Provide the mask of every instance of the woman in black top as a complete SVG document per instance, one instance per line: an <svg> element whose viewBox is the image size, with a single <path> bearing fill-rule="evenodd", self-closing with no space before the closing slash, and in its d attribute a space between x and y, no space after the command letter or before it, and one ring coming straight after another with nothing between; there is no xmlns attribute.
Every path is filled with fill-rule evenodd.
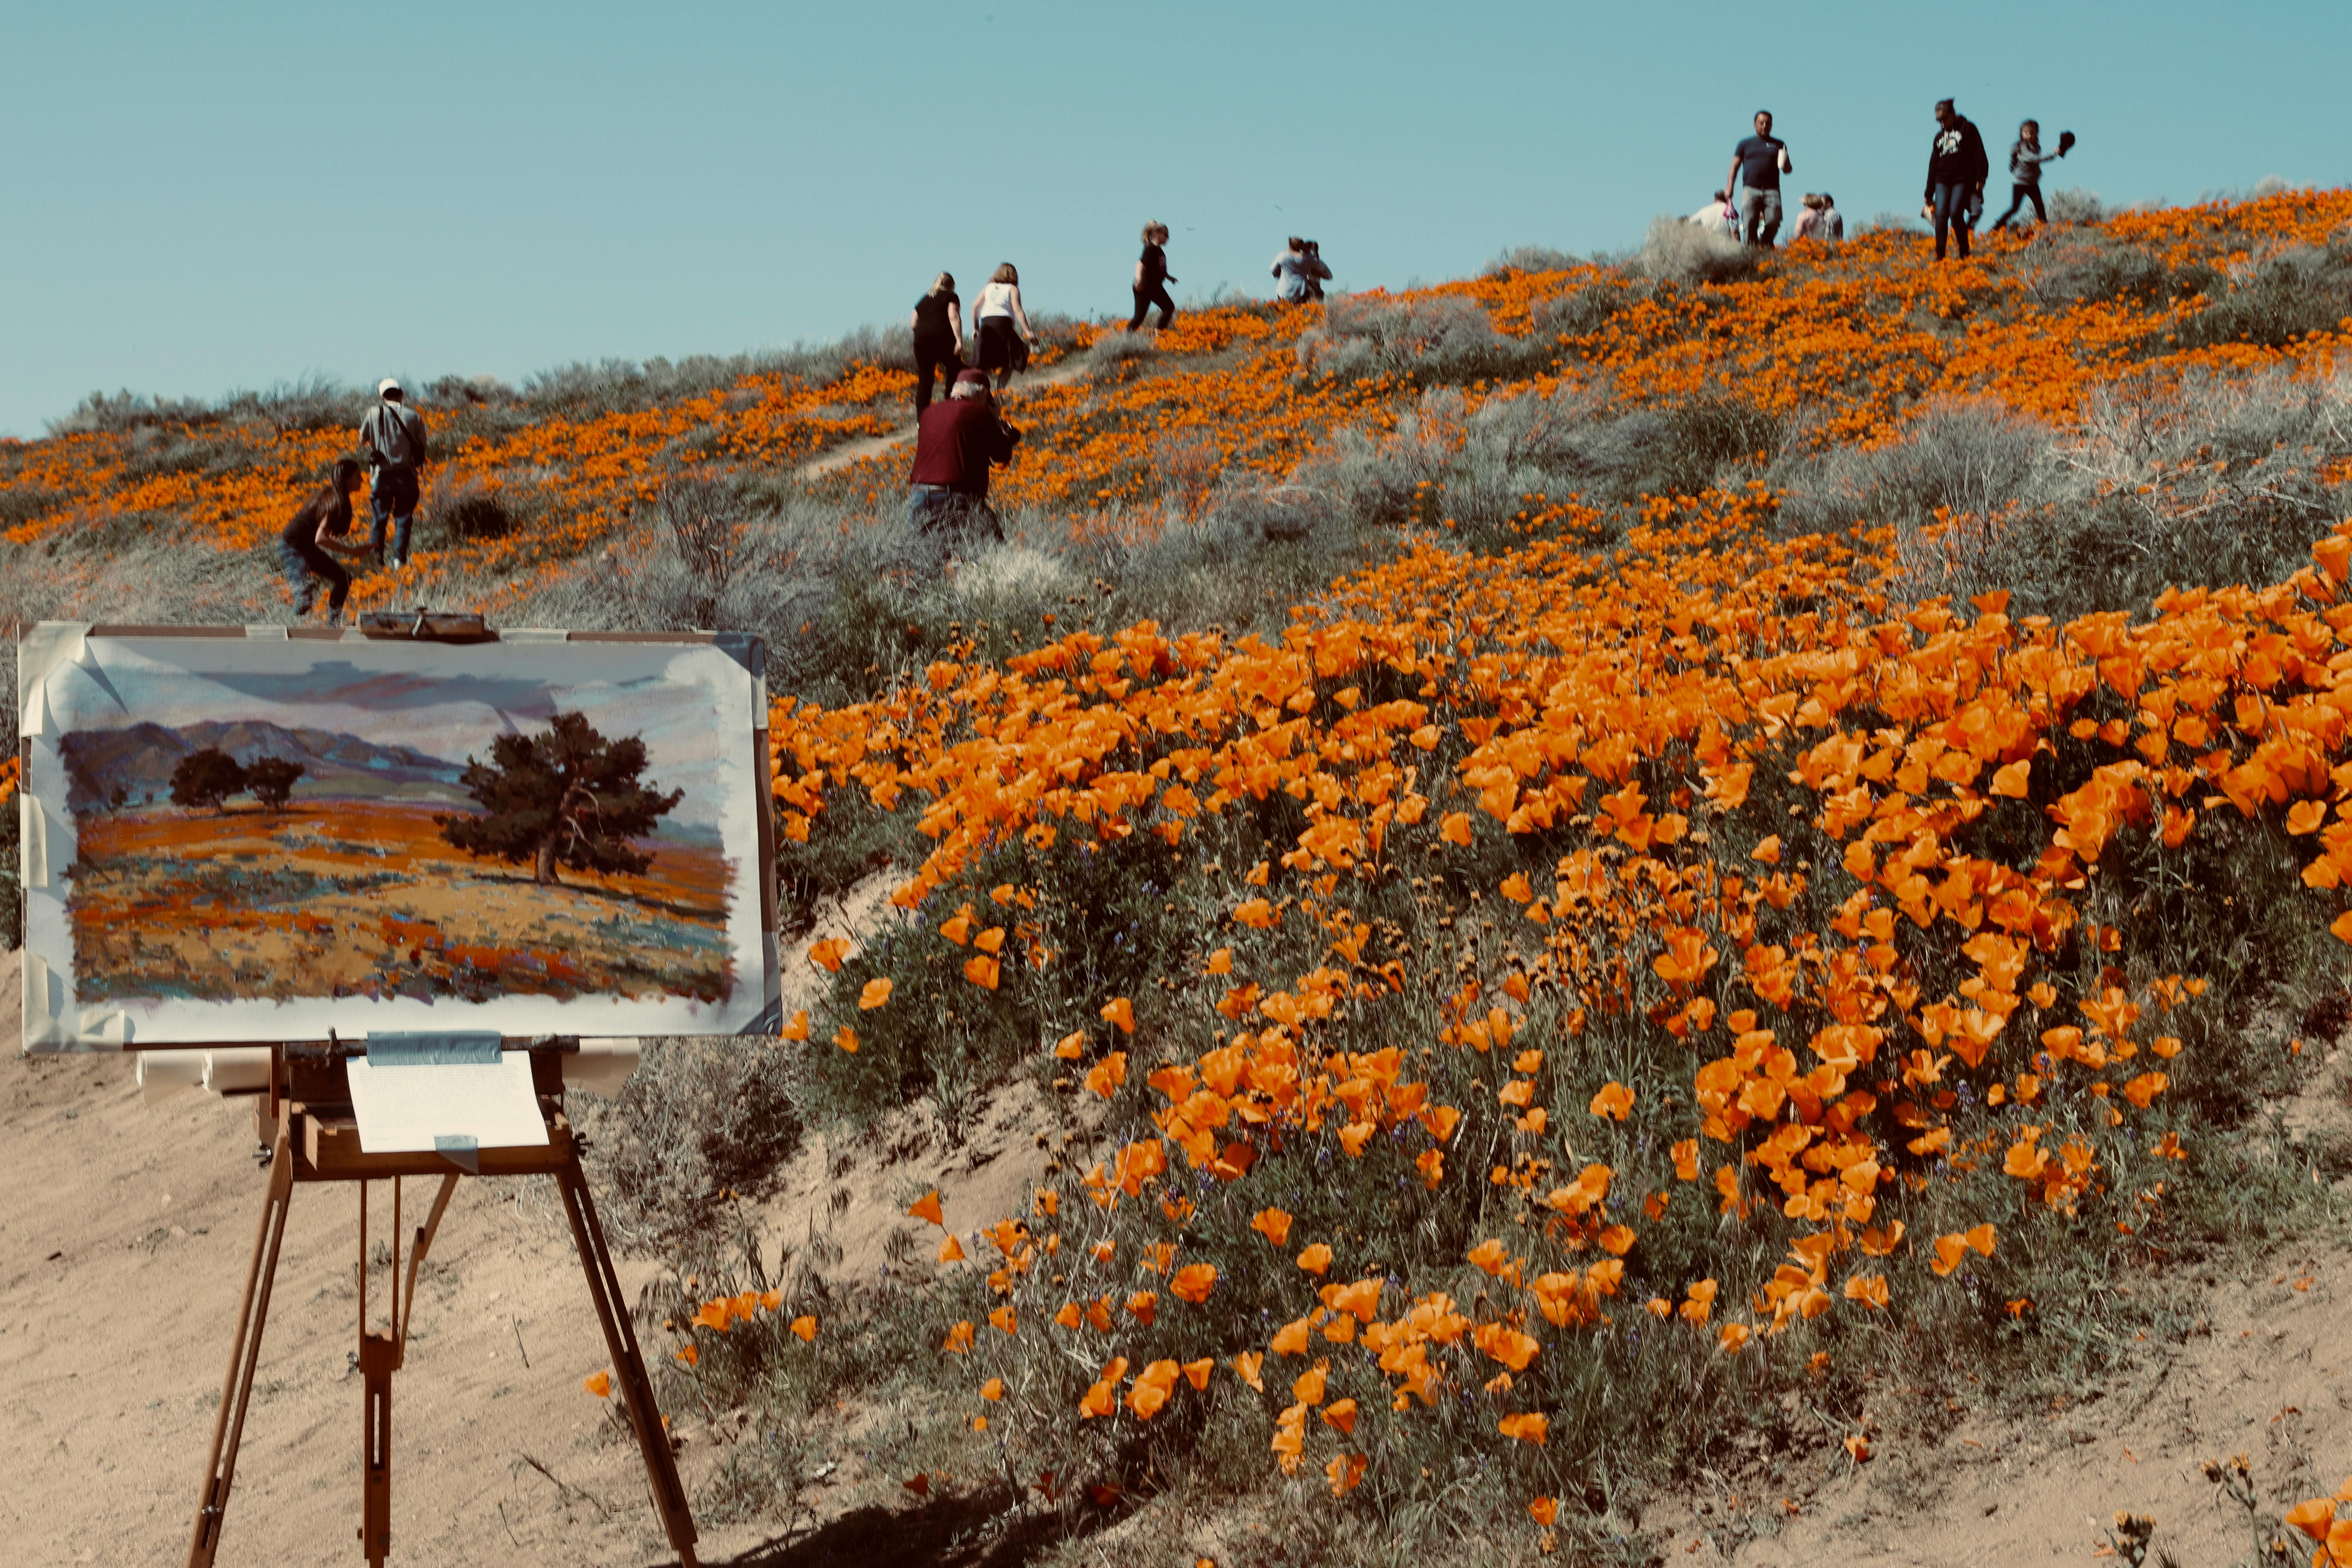
<svg viewBox="0 0 2352 1568"><path fill-rule="evenodd" d="M1135 306L1128 329L1130 332L1141 327L1150 308L1156 305L1160 312L1155 328L1163 329L1171 321L1176 308L1164 285L1176 280L1168 270L1163 247L1171 233L1166 225L1156 222L1147 224L1142 230L1143 249L1135 270L1133 288Z"/></svg>
<svg viewBox="0 0 2352 1568"><path fill-rule="evenodd" d="M336 553L354 559L372 553L370 547L343 541L352 521L352 497L359 484L362 470L357 460L347 458L337 461L331 480L310 498L282 531L278 552L282 569L293 594L297 620L308 616L322 581L331 586L327 624L339 626L351 584L350 574L332 558Z"/></svg>
<svg viewBox="0 0 2352 1568"><path fill-rule="evenodd" d="M918 416L931 403L933 374L938 371L942 384L950 384L962 364L963 331L962 315L952 276L942 270L929 291L917 301L910 317L917 379L914 405Z"/></svg>

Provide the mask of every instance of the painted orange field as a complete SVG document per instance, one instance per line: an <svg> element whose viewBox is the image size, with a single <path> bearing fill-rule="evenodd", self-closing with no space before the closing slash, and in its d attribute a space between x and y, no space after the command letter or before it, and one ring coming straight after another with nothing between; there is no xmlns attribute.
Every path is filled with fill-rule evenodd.
<svg viewBox="0 0 2352 1568"><path fill-rule="evenodd" d="M443 842L436 820L450 806L379 801L308 800L278 812L247 809L215 814L169 808L86 816L79 824L69 906L79 990L89 999L175 997L214 1000L411 996L478 1001L509 995L725 998L736 982L725 932L730 865L719 850L659 843L647 873L633 877L566 873L562 886L537 887L525 868L469 858Z"/></svg>

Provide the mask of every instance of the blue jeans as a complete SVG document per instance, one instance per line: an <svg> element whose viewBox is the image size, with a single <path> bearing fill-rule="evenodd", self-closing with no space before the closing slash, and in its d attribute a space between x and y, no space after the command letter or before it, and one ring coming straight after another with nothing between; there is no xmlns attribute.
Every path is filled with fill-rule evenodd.
<svg viewBox="0 0 2352 1568"><path fill-rule="evenodd" d="M280 567L293 595L295 618L306 618L314 605L320 582L330 584L329 625L339 625L351 584L350 575L329 554L315 549L306 551L281 538L278 547Z"/></svg>
<svg viewBox="0 0 2352 1568"><path fill-rule="evenodd" d="M373 519L369 545L382 556L388 524L392 525L393 543L392 564L404 566L409 558L412 524L419 499L419 487L415 468L376 468L371 478L371 510Z"/></svg>
<svg viewBox="0 0 2352 1568"><path fill-rule="evenodd" d="M1940 260L1946 258L1948 233L1956 237L1959 258L1967 259L1969 255L1969 231L1968 216L1972 191L1969 184L1936 184L1931 195L1936 258Z"/></svg>

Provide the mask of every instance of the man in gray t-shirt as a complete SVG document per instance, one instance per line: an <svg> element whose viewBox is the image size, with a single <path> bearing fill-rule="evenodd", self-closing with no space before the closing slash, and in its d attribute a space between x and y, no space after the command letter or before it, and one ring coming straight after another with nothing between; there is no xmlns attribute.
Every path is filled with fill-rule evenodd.
<svg viewBox="0 0 2352 1568"><path fill-rule="evenodd" d="M1747 244L1767 247L1772 247L1783 215L1779 176L1794 171L1785 143L1772 136L1773 117L1769 111L1759 110L1754 118L1754 134L1736 144L1725 188L1737 194L1742 237Z"/></svg>

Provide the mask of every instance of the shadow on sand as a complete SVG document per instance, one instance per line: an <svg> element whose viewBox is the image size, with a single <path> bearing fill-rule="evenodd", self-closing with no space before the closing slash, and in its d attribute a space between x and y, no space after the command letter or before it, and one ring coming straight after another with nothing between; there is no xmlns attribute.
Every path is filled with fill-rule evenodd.
<svg viewBox="0 0 2352 1568"><path fill-rule="evenodd" d="M924 1564L945 1568L1021 1568L1055 1542L1092 1532L1116 1517L1082 1505L1076 1520L1066 1521L1053 1511L1039 1510L1008 1521L1002 1492L968 1497L940 1496L911 1508L865 1507L852 1511L815 1530L776 1537L731 1557L701 1559L705 1568L879 1568L885 1564Z"/></svg>

